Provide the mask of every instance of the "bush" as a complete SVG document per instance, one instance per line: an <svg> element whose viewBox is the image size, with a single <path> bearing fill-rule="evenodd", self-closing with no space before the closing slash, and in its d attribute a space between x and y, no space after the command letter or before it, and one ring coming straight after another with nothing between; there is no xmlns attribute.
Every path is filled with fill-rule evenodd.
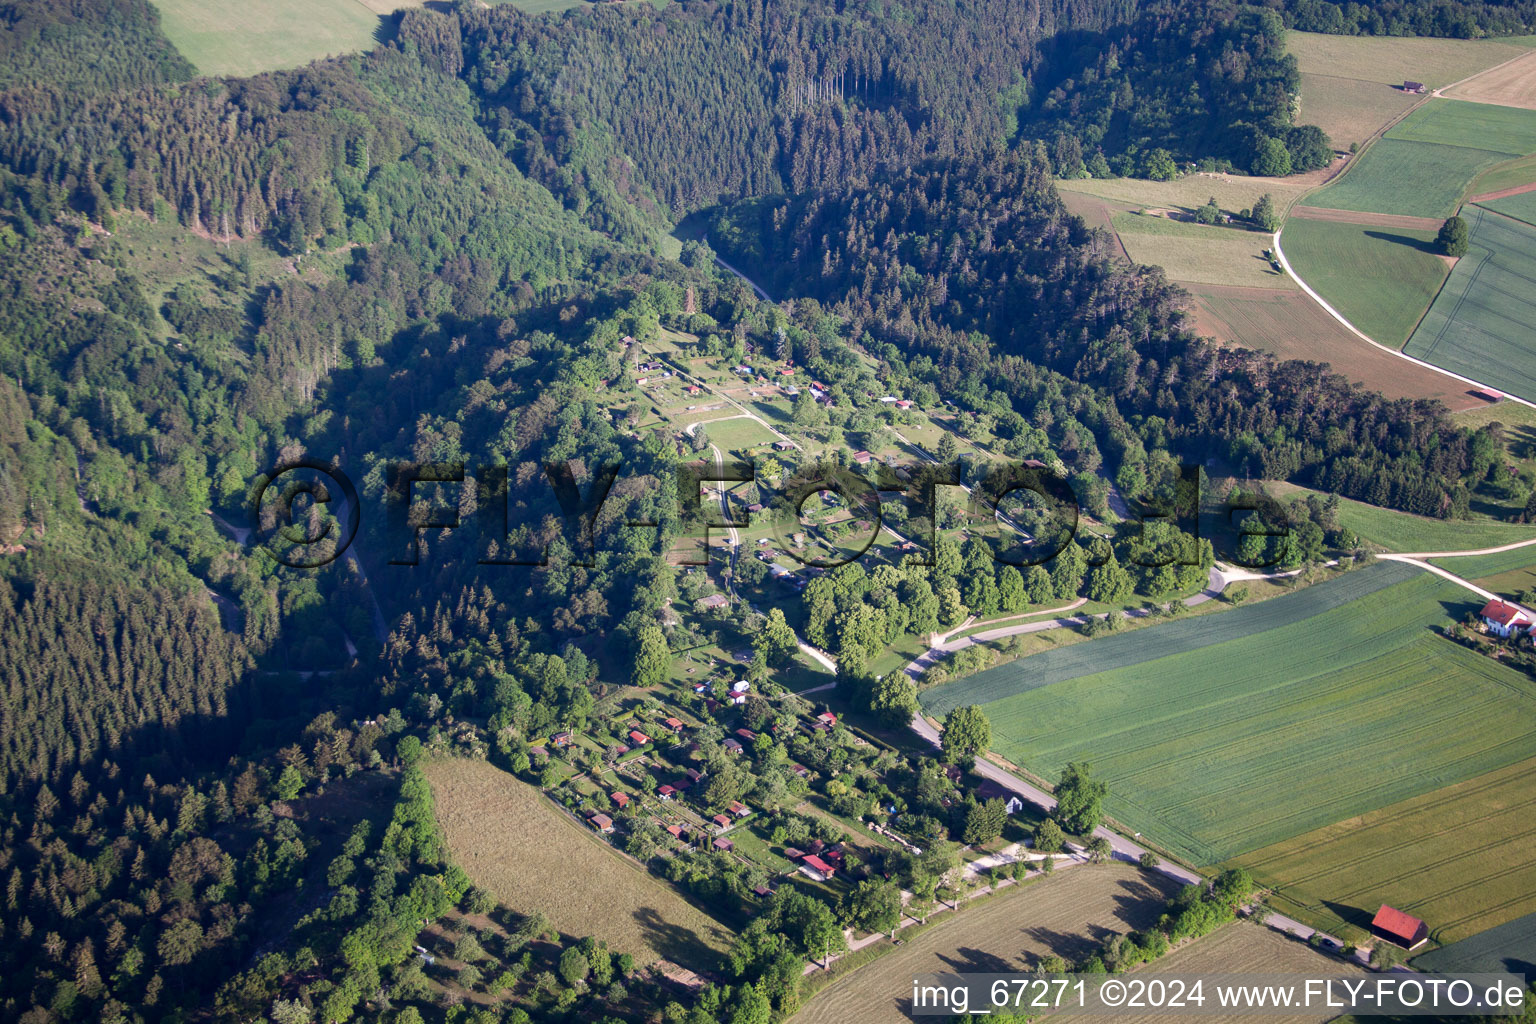
<svg viewBox="0 0 1536 1024"><path fill-rule="evenodd" d="M1141 867L1148 870L1156 869L1160 864L1160 858L1154 853L1148 851L1142 853L1139 860Z"/></svg>

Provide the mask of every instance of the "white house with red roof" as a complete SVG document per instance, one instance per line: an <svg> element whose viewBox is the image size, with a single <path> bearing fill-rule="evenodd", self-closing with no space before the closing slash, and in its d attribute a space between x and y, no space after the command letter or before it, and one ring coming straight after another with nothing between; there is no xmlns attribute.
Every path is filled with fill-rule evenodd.
<svg viewBox="0 0 1536 1024"><path fill-rule="evenodd" d="M1536 621L1532 619L1532 614L1521 607L1499 599L1494 599L1483 608L1480 615L1489 632L1503 638L1512 638L1518 636L1522 631L1529 632Z"/></svg>

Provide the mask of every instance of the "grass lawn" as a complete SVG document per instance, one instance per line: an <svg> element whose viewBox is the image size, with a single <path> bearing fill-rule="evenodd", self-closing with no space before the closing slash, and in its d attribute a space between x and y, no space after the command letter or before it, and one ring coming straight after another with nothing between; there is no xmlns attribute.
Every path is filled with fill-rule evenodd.
<svg viewBox="0 0 1536 1024"><path fill-rule="evenodd" d="M278 69L297 67L326 56L371 49L384 25L380 15L353 0L173 0L153 0L161 12L163 32L204 75L247 76Z"/></svg>
<svg viewBox="0 0 1536 1024"><path fill-rule="evenodd" d="M1238 285L1279 289L1295 289L1295 284L1288 277L1274 271L1261 253L1271 245L1269 235L1228 227L1203 225L1160 217L1127 212L1114 214L1112 223L1131 259L1139 263L1163 267L1171 280L1201 283Z"/></svg>
<svg viewBox="0 0 1536 1024"><path fill-rule="evenodd" d="M1536 112L1507 106L1433 98L1387 132L1386 139L1423 142L1519 155L1536 153Z"/></svg>
<svg viewBox="0 0 1536 1024"><path fill-rule="evenodd" d="M455 862L506 905L523 914L541 910L563 934L578 936L596 935L617 951L629 952L642 964L662 957L696 968L710 968L732 939L730 932L550 803L537 790L487 762L457 759L430 763L424 767L432 787L437 813Z"/></svg>
<svg viewBox="0 0 1536 1024"><path fill-rule="evenodd" d="M778 439L767 429L752 419L742 416L726 419L709 424L704 428L709 439L727 453L737 453L754 446L771 444Z"/></svg>
<svg viewBox="0 0 1536 1024"><path fill-rule="evenodd" d="M926 973L1002 972L1027 969L1049 952L1070 960L1091 953L1105 934L1147 928L1155 922L1173 886L1169 879L1120 865L1080 866L987 896L957 913L945 911L929 928L816 994L793 1019L794 1024L907 1024L913 976Z"/></svg>
<svg viewBox="0 0 1536 1024"><path fill-rule="evenodd" d="M1536 399L1536 335L1531 330L1536 321L1536 228L1473 205L1462 210L1471 232L1470 251L1457 264L1437 298L1403 351L1528 400ZM1528 201L1525 205L1536 215L1536 202Z"/></svg>
<svg viewBox="0 0 1536 1024"><path fill-rule="evenodd" d="M1281 244L1295 272L1359 329L1382 344L1398 348L1406 342L1446 277L1448 267L1431 249L1434 232L1400 228L1391 228L1291 217L1284 226Z"/></svg>
<svg viewBox="0 0 1536 1024"><path fill-rule="evenodd" d="M1358 942L1367 934L1371 917L1384 902L1426 920L1436 942L1455 941L1536 910L1536 760L1528 760L1355 817L1343 820L1237 858L1262 885L1277 889L1276 909ZM1477 870L1469 871L1465 862L1446 853L1460 844L1476 849Z"/></svg>
<svg viewBox="0 0 1536 1024"><path fill-rule="evenodd" d="M1287 50L1296 56L1299 70L1304 74L1334 75L1399 86L1406 78L1422 82L1434 90L1521 55L1530 48L1524 40L1465 40L1411 37L1330 35L1292 31L1286 33ZM1300 123L1308 123L1304 115Z"/></svg>
<svg viewBox="0 0 1536 1024"><path fill-rule="evenodd" d="M1314 124L1323 129L1336 149L1347 149L1351 143L1363 143L1390 121L1412 107L1421 98L1387 84L1331 74L1305 74L1301 76L1300 105L1297 123Z"/></svg>
<svg viewBox="0 0 1536 1024"><path fill-rule="evenodd" d="M1109 788L1108 813L1196 863L1214 864L1321 826L1536 756L1536 688L1523 675L1433 633L1481 603L1451 582L1427 574L1379 589L1374 585L1402 578L1401 567L1376 566L1287 597L1194 622L1172 645L1154 629L1131 636L1164 656L1152 660L1117 651L1117 667L1039 686L1028 659L1011 665L1016 693L985 705L998 753L1040 777L1055 778L1068 761L1088 760ZM1087 661L1103 640L1062 652ZM1007 692L1007 682L998 679L994 692Z"/></svg>
<svg viewBox="0 0 1536 1024"><path fill-rule="evenodd" d="M1190 174L1171 181L1161 182L1131 178L1091 179L1063 179L1056 182L1060 190L1096 196L1132 208L1170 207L1192 212L1213 196L1224 211L1235 212L1252 207L1262 194L1271 194L1277 208L1283 211L1312 185L1298 180L1256 179L1238 175Z"/></svg>
<svg viewBox="0 0 1536 1024"><path fill-rule="evenodd" d="M1454 213L1470 183L1481 171L1524 154L1522 149L1500 151L1411 140L1392 136L1376 142L1358 158L1358 163L1334 183L1307 197L1307 205L1351 211L1442 218ZM1404 124L1414 121L1414 114Z"/></svg>

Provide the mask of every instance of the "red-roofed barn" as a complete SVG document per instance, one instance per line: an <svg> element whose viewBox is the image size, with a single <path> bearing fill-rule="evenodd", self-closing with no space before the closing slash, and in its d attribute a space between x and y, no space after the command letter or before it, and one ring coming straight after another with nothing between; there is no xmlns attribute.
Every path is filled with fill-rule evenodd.
<svg viewBox="0 0 1536 1024"><path fill-rule="evenodd" d="M1382 905L1372 921L1371 929L1373 933L1406 949L1411 950L1426 941L1428 932L1425 922L1413 916L1386 905Z"/></svg>

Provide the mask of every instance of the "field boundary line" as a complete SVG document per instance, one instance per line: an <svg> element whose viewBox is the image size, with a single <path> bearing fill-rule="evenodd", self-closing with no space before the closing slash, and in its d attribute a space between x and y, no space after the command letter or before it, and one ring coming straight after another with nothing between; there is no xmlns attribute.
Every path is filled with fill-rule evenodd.
<svg viewBox="0 0 1536 1024"><path fill-rule="evenodd" d="M1273 236L1275 252L1280 263L1306 294L1315 301L1338 322L1357 337L1376 348L1412 363L1474 387L1497 391L1507 399L1536 410L1536 403L1487 384L1454 372L1379 343L1360 330L1324 299L1293 270L1281 246L1281 231L1276 231ZM1434 298L1439 299L1438 290ZM1434 302L1433 298L1430 304L1432 309Z"/></svg>

